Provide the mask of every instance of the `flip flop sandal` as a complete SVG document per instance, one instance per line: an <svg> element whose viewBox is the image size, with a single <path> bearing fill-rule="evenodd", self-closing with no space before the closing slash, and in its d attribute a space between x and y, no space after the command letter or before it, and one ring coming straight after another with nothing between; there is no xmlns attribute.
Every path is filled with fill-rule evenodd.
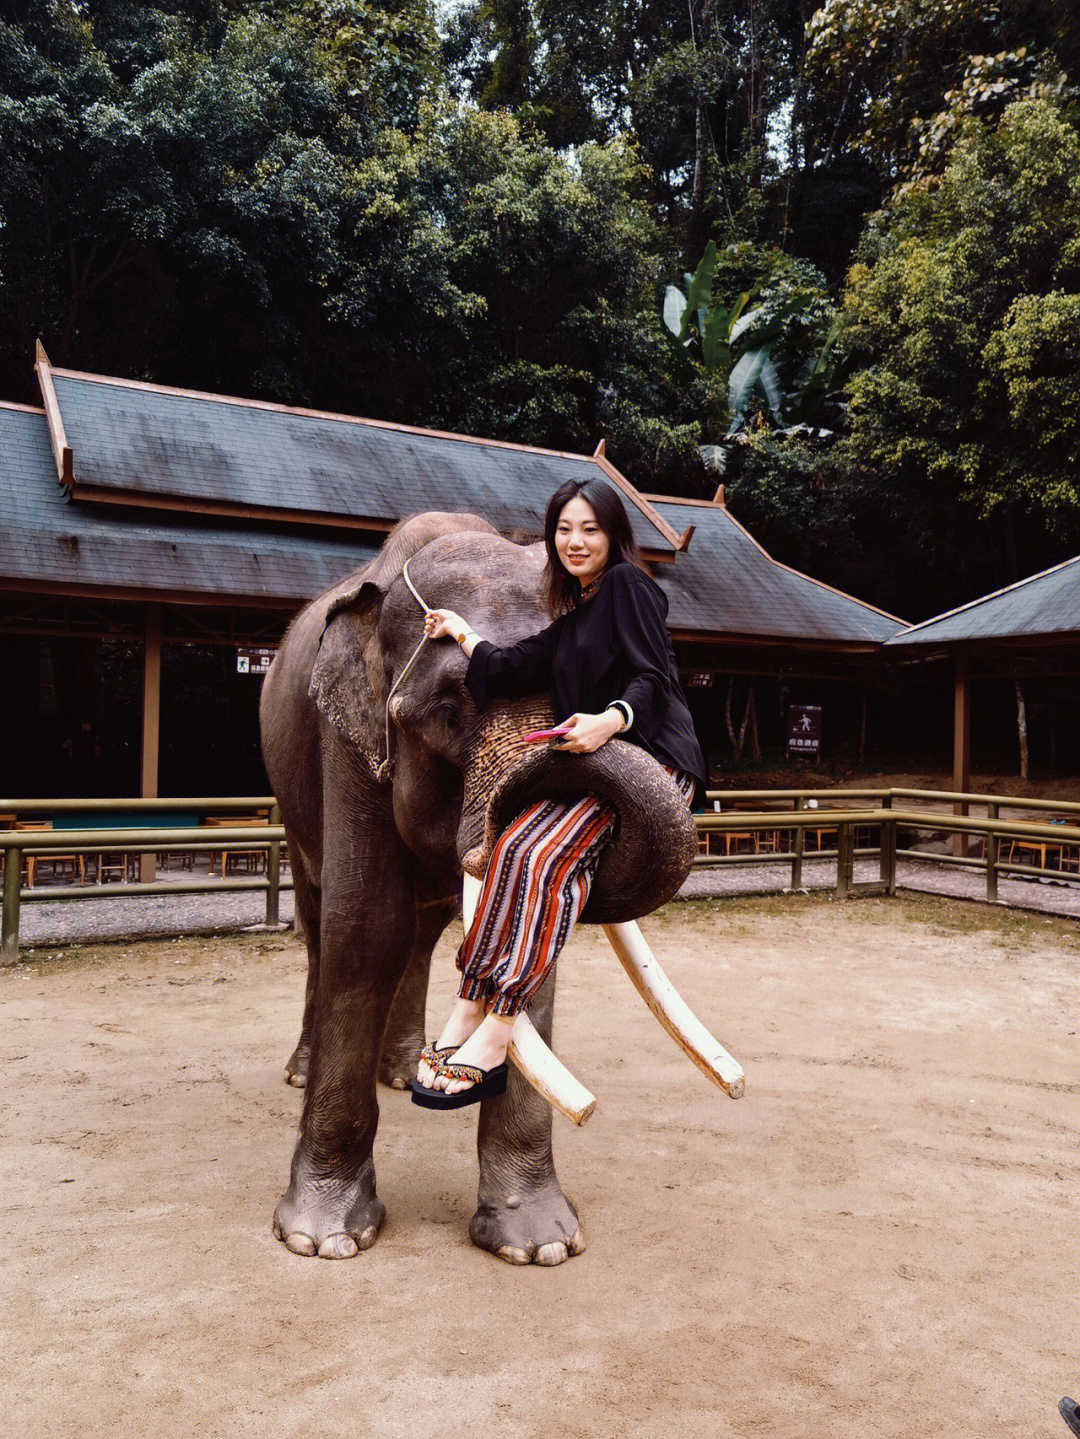
<svg viewBox="0 0 1080 1439"><path fill-rule="evenodd" d="M1063 1419L1074 1435L1080 1436L1080 1404L1068 1397L1063 1397L1059 1402L1058 1408Z"/></svg>
<svg viewBox="0 0 1080 1439"><path fill-rule="evenodd" d="M413 1103L426 1108L444 1110L460 1108L505 1093L508 1080L508 1064L505 1062L487 1071L475 1066L444 1061L440 1064L440 1072L450 1079L461 1079L473 1081L471 1087L453 1094L427 1089L414 1079L411 1085Z"/></svg>
<svg viewBox="0 0 1080 1439"><path fill-rule="evenodd" d="M460 1046L452 1045L439 1049L433 1044L427 1044L422 1051L421 1058L432 1070L437 1072L443 1064L449 1060L457 1051Z"/></svg>

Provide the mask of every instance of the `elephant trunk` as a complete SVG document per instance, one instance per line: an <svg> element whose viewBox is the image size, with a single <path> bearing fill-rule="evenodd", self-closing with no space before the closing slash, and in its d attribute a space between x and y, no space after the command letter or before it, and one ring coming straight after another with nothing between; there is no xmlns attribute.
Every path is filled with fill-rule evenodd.
<svg viewBox="0 0 1080 1439"><path fill-rule="evenodd" d="M612 804L619 816L614 839L603 853L583 916L585 922L612 924L626 922L648 914L672 898L689 874L696 848L696 832L685 800L661 764L636 746L615 739L589 755L562 754L557 748L526 746L522 737L530 730L551 725L550 714L531 700L519 706L507 706L484 725L474 767L467 773L458 851L464 872L482 878L497 837L522 810L535 801L594 794Z"/></svg>
<svg viewBox="0 0 1080 1439"><path fill-rule="evenodd" d="M553 726L551 707L542 698L529 698L524 700L503 702L496 711L484 715L470 766L465 773L462 815L457 841L458 854L464 871L479 879L482 875L491 846L484 847L485 821L491 796L505 775L534 749L523 741L526 734Z"/></svg>

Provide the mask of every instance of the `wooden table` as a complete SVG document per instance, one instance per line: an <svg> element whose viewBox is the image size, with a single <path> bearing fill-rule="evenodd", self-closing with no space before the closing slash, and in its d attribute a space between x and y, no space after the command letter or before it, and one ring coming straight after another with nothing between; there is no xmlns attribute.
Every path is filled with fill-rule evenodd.
<svg viewBox="0 0 1080 1439"><path fill-rule="evenodd" d="M267 852L263 850L233 849L223 849L212 853L211 870L215 867L220 858L221 878L225 877L230 861L237 863L243 862L248 866L249 872L259 873L266 868ZM205 826L212 828L266 828L270 817L265 811L257 814L226 816L205 816Z"/></svg>
<svg viewBox="0 0 1080 1439"><path fill-rule="evenodd" d="M1037 855L1039 860L1038 868L1048 869L1047 859L1050 852L1057 851L1058 861L1060 867L1062 846L1058 841L1026 838L1012 838L1009 842L1008 852L1005 858L1007 863L1011 863L1017 850L1021 851L1019 863L1026 863L1024 855L1031 855L1032 862Z"/></svg>

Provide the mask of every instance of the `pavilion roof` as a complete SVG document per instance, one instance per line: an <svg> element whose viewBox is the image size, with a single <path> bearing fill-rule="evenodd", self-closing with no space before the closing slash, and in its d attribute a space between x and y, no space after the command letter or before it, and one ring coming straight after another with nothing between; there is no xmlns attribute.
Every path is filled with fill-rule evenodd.
<svg viewBox="0 0 1080 1439"><path fill-rule="evenodd" d="M157 593L161 598L215 598L236 603L261 601L272 606L298 606L372 558L378 552L379 540L355 532L350 538L267 532L254 525L238 528L227 523L97 506L71 499L57 482L45 412L0 404L0 585L6 588L45 588L52 592L116 592L131 596Z"/></svg>
<svg viewBox="0 0 1080 1439"><path fill-rule="evenodd" d="M467 511L481 514L503 533L542 534L546 503L555 489L568 480L598 479L612 485L626 502L637 543L656 560L671 560L680 538L601 454L586 456L402 426L384 422L182 390L54 368L39 349L37 368L60 475L76 498L178 511L225 514L290 523L387 531L404 516L426 510Z"/></svg>
<svg viewBox="0 0 1080 1439"><path fill-rule="evenodd" d="M37 360L45 410L0 405L0 588L245 604L299 605L373 557L389 527L407 515L431 509L478 512L506 534L537 534L551 489L569 475L605 479L623 494L637 536L669 597L671 629L684 637L872 651L903 628L904 622L772 560L721 504L639 494L602 456L575 456L243 401L52 369L41 351Z"/></svg>
<svg viewBox="0 0 1080 1439"><path fill-rule="evenodd" d="M773 560L722 504L695 502L652 496L652 501L673 527L697 526L691 542L673 566L657 571L657 578L669 597L669 623L672 628L724 637L746 637L874 648L903 628L902 621Z"/></svg>
<svg viewBox="0 0 1080 1439"><path fill-rule="evenodd" d="M905 630L888 641L891 646L919 647L938 646L950 648L987 642L1039 642L1080 639L1080 560L1079 556Z"/></svg>

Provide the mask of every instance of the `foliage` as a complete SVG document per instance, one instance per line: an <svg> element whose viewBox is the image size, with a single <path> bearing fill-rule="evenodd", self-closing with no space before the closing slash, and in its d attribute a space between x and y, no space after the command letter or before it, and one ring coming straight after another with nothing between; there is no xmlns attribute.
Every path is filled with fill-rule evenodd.
<svg viewBox="0 0 1080 1439"><path fill-rule="evenodd" d="M774 351L784 347L795 353L828 311L823 278L779 255L759 252L752 246L733 246L721 253L711 240L694 273L684 273L685 291L670 283L666 289L663 310L664 323L682 354L690 354L701 371L712 380L713 394L726 386L727 440L748 425L756 399L759 416L767 415L778 425L804 421L817 413L832 388L836 369L828 358L836 337L835 327L828 333L818 354L805 356L793 394L785 395ZM764 287L754 308L746 310L752 291L744 289L729 306L711 300L719 275L750 274ZM815 290L793 290L793 286L804 273Z"/></svg>
<svg viewBox="0 0 1080 1439"><path fill-rule="evenodd" d="M586 451L604 436L609 456L645 488L693 495L711 489L701 451L725 456L729 499L779 555L903 614L927 613L1055 561L1080 541L1076 472L1080 446L1080 154L1076 130L1080 11L1071 0L699 0L680 7L661 0L459 0L439 32L430 0L0 0L0 392L34 401L29 358L38 335L59 364Z"/></svg>
<svg viewBox="0 0 1080 1439"><path fill-rule="evenodd" d="M669 485L697 476L693 414L662 373L660 329L649 313L657 268L657 231L637 196L644 184L640 155L625 139L583 145L572 159L558 154L506 113L489 114L439 98L415 106L415 124L385 125L396 90L387 77L386 26L372 10L246 11L198 23L188 14L100 7L92 23L68 8L37 5L25 26L0 29L0 149L18 160L0 171L0 377L9 392L29 399L29 356L39 334L56 362L199 388L252 395L588 451L606 433L610 452L653 483ZM398 59L420 75L408 93L427 84L423 45Z"/></svg>
<svg viewBox="0 0 1080 1439"><path fill-rule="evenodd" d="M767 178L766 132L769 115L787 102L801 51L803 10L797 0L692 0L684 6L661 0L600 0L587 8L574 0L467 0L456 9L448 31L447 57L461 91L484 108L507 107L521 119L537 126L554 146L567 147L632 131L648 168L647 197L655 215L695 258L709 233L724 227L740 237L756 235L763 209L761 190Z"/></svg>
<svg viewBox="0 0 1080 1439"><path fill-rule="evenodd" d="M938 188L901 197L871 226L849 279L844 308L847 340L869 362L851 381L851 430L843 451L860 485L892 497L891 506L920 507L937 515L941 535L913 557L920 569L934 558L949 567L942 553L964 529L983 536L983 578L1000 583L1036 569L1047 553L1080 540L1080 498L1076 483L1076 414L1077 292L1080 287L1080 137L1055 105L1038 99L1012 105L997 128L975 126L962 137ZM969 555L960 559L959 570L971 569ZM944 575L927 580L940 590Z"/></svg>
<svg viewBox="0 0 1080 1439"><path fill-rule="evenodd" d="M990 0L826 0L807 24L808 113L812 128L828 138L827 158L831 159L841 147L872 160L890 180L917 180L941 173L967 117L994 123L1009 104L1021 98L1044 98L1063 89L1066 81L1056 51L1075 57L1075 38L1064 0L1028 7Z"/></svg>

